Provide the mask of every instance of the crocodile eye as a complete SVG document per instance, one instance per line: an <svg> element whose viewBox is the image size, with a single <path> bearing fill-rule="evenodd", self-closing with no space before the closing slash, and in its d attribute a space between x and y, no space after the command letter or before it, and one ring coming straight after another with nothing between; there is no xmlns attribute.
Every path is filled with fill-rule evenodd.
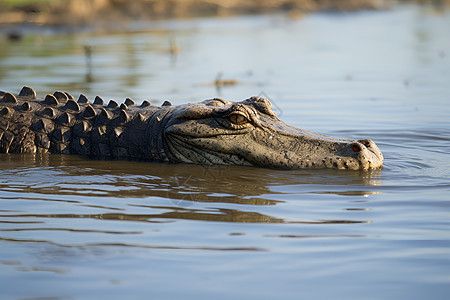
<svg viewBox="0 0 450 300"><path fill-rule="evenodd" d="M352 143L352 148L354 152L360 152L361 150L361 146L355 143L353 145Z"/></svg>
<svg viewBox="0 0 450 300"><path fill-rule="evenodd" d="M248 123L248 119L244 116L240 114L235 113L230 115L229 114L229 118L230 122L236 125L242 125Z"/></svg>

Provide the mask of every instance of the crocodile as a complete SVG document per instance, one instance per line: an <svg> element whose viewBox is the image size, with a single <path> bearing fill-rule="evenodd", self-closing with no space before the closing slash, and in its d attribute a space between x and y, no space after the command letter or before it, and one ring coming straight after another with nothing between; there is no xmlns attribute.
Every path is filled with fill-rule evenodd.
<svg viewBox="0 0 450 300"><path fill-rule="evenodd" d="M7 92L0 92L0 153L37 153L76 154L94 158L203 164L204 165L242 165L284 169L307 168L326 168L360 170L368 170L382 167L383 155L375 143L369 139L339 139L290 126L279 119L276 115L269 100L261 97L252 97L239 102L232 102L217 98L209 99L202 102L179 105L173 105L167 101L160 106L156 106L145 100L138 106L130 97L120 104L111 99L107 104L99 95L92 102L82 93L77 100L67 92L57 91L39 99L32 88L24 86L17 95Z"/></svg>

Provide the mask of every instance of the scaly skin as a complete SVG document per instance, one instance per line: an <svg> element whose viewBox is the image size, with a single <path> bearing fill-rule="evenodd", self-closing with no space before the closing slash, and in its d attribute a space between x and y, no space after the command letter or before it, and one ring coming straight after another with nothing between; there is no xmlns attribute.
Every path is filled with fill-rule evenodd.
<svg viewBox="0 0 450 300"><path fill-rule="evenodd" d="M39 152L84 155L106 159L122 159L184 163L238 165L251 165L260 167L289 169L296 168L328 168L364 170L382 167L383 155L374 142L368 139L357 140L338 139L289 126L277 118L268 99L253 97L241 102L231 102L216 98L198 103L173 106L167 102L160 106L153 106L145 100L141 106L136 106L130 98L120 105L111 100L107 106L99 96L92 103L82 94L76 102L69 93L58 92L39 99L31 88L25 86L16 97L10 93L0 92L0 153L34 153Z"/></svg>

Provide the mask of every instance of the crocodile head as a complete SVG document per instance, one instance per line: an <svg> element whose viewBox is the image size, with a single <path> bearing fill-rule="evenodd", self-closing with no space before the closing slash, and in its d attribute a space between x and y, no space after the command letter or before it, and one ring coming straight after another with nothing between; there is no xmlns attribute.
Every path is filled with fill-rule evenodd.
<svg viewBox="0 0 450 300"><path fill-rule="evenodd" d="M338 139L304 130L288 125L278 119L271 108L271 104L267 99L255 97L239 102L231 102L220 99L207 100L196 104L183 105L173 107L172 116L164 131L166 146L170 153L176 160L189 163L237 165L249 165L272 168L333 168L340 169L365 170L382 167L383 155L374 142L369 139L354 140L346 139Z"/></svg>

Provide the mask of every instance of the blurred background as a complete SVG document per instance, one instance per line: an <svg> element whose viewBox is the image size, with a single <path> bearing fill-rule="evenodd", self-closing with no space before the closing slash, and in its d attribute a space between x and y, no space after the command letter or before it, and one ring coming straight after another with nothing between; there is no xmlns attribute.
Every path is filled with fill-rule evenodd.
<svg viewBox="0 0 450 300"><path fill-rule="evenodd" d="M418 0L402 1L380 0L277 0L242 1L234 0L144 0L133 1L117 0L0 0L0 89L17 92L22 85L30 85L40 93L49 93L56 89L68 90L76 94L82 92L92 97L100 93L107 98L135 97L138 102L147 99L157 103L169 98L175 101L198 100L215 96L229 97L237 99L263 93L274 98L300 98L310 89L316 96L324 90L317 86L318 81L329 89L338 81L356 82L356 71L388 66L389 60L381 48L390 47L391 40L397 38L390 29L410 32L398 34L401 43L413 38L419 44L430 38L427 28L411 29L411 22L417 27L423 25L421 14L443 14L450 0ZM402 6L403 13L392 17L392 26L380 27L379 20L368 17L352 24L347 17L351 11L356 16L369 16L378 11L397 11ZM410 83L412 75L402 74L398 81ZM370 47L367 41L374 35L378 38ZM445 49L441 47L437 56L445 56ZM399 64L406 58L400 57ZM412 3L421 5L412 7Z"/></svg>
<svg viewBox="0 0 450 300"><path fill-rule="evenodd" d="M139 103L146 99L159 106L166 99L177 105L217 97L237 101L256 95L269 98L279 118L296 127L342 138L372 138L385 156L384 169L361 173L330 170L276 170L246 167L206 166L90 160L82 157L62 155L27 156L0 154L0 299L334 299L448 299L450 292L449 244L450 112L450 0L411 1L347 0L0 0L0 90L18 93L24 85L33 87L41 97L58 90L70 92L76 99L81 92L92 101L96 95L121 102L128 97Z"/></svg>
<svg viewBox="0 0 450 300"><path fill-rule="evenodd" d="M24 23L38 25L87 25L92 26L101 23L130 21L169 18L182 18L196 16L203 16L264 13L278 11L288 11L294 16L298 16L304 13L327 10L352 11L366 9L385 9L391 6L402 2L431 3L436 6L448 4L450 0L309 0L252 0L248 1L230 0L138 0L134 1L120 0L1 0L0 4L1 26Z"/></svg>

